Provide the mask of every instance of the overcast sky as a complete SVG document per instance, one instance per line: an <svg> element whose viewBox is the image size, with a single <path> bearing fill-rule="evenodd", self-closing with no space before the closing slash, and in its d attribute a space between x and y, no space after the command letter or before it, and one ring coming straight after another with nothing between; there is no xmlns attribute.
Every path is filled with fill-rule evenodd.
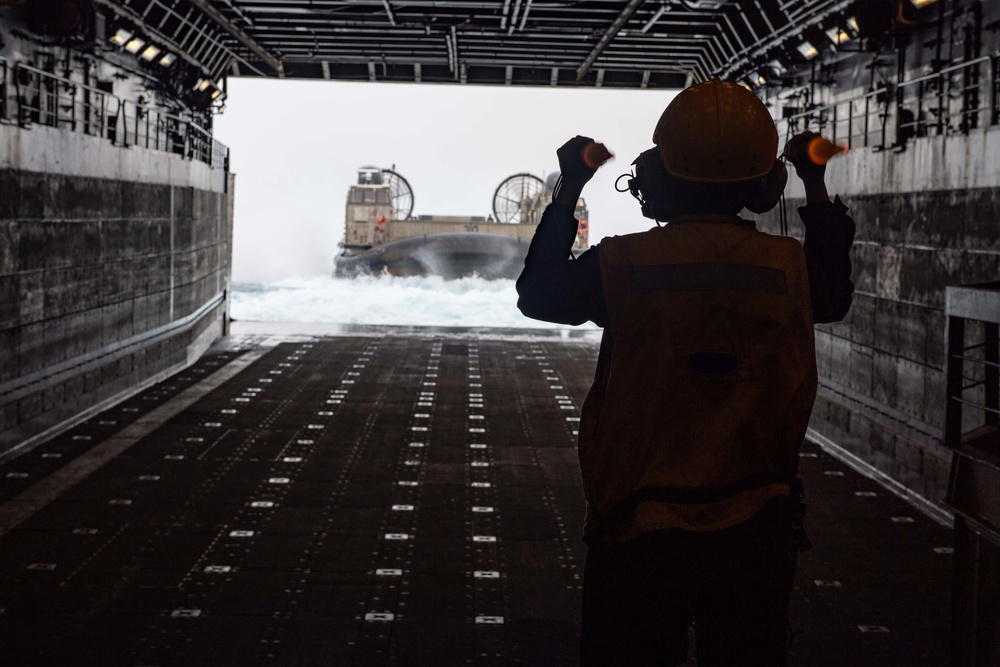
<svg viewBox="0 0 1000 667"><path fill-rule="evenodd" d="M505 177L522 171L543 177L558 168L554 150L575 134L586 134L606 143L617 157L597 174L584 193L591 215L590 239L593 244L604 236L643 230L649 226L631 196L614 192L615 177L628 170L633 157L650 146L654 124L675 93L659 91L580 90L421 84L240 79L230 78L225 112L216 118L215 136L231 149L231 169L236 173L234 279L238 281L271 282L287 278L329 274L343 232L346 192L360 165L394 166L413 186L415 214L490 215L493 192Z"/></svg>

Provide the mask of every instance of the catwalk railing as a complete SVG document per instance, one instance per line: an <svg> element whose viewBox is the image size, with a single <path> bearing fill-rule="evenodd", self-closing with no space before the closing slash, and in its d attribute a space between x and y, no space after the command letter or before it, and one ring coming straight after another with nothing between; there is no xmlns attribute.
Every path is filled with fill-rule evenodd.
<svg viewBox="0 0 1000 667"><path fill-rule="evenodd" d="M915 137L966 134L976 128L996 125L1000 119L998 107L998 89L1000 85L1000 57L994 54L947 67L935 72L893 85L884 85L851 98L810 107L779 120L779 132L786 137L804 130L816 130L836 143L879 150L890 148L903 151L908 140Z"/></svg>
<svg viewBox="0 0 1000 667"><path fill-rule="evenodd" d="M123 99L107 91L21 63L14 65L12 73L14 92L11 113L7 109L10 71L6 61L0 61L1 88L0 118L15 121L25 128L35 124L65 129L104 138L119 146L135 146L169 152L206 163L213 168L226 169L228 165L228 148L192 119L153 108L147 105Z"/></svg>

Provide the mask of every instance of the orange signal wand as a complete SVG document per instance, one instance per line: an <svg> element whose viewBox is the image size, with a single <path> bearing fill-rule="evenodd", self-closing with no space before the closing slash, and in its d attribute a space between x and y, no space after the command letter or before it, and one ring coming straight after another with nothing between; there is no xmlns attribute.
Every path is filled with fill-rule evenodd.
<svg viewBox="0 0 1000 667"><path fill-rule="evenodd" d="M837 145L821 136L817 136L810 141L807 147L807 152L808 156L813 163L817 165L824 165L834 156L848 151L848 146L844 145Z"/></svg>
<svg viewBox="0 0 1000 667"><path fill-rule="evenodd" d="M614 156L606 147L603 143L591 142L585 146L582 152L583 161L590 169L597 169Z"/></svg>

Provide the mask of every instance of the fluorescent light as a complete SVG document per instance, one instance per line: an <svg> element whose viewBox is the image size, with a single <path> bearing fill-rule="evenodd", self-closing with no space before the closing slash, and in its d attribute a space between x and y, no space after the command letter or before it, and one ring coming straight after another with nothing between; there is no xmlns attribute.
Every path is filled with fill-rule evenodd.
<svg viewBox="0 0 1000 667"><path fill-rule="evenodd" d="M796 49L807 59L811 59L818 55L818 50L808 41L803 41Z"/></svg>
<svg viewBox="0 0 1000 667"><path fill-rule="evenodd" d="M211 96L213 100L217 99L221 94L221 92L219 89L215 89L212 94Z"/></svg>
<svg viewBox="0 0 1000 667"><path fill-rule="evenodd" d="M170 66L176 60L176 56L170 53L166 53L159 61L159 65L166 67Z"/></svg>
<svg viewBox="0 0 1000 667"><path fill-rule="evenodd" d="M147 61L151 61L158 56L161 51L159 48L153 45L149 45L141 54L142 58Z"/></svg>
<svg viewBox="0 0 1000 667"><path fill-rule="evenodd" d="M124 47L129 52L134 54L138 52L146 43L142 38L134 37L126 43Z"/></svg>
<svg viewBox="0 0 1000 667"><path fill-rule="evenodd" d="M757 86L761 86L766 84L767 82L764 76L759 73L754 73L749 76L751 84Z"/></svg>
<svg viewBox="0 0 1000 667"><path fill-rule="evenodd" d="M787 69L780 60L775 59L770 62L769 65L776 76L781 76L787 73Z"/></svg>
<svg viewBox="0 0 1000 667"><path fill-rule="evenodd" d="M116 32L110 39L111 42L118 46L122 46L132 37L132 33L120 27Z"/></svg>
<svg viewBox="0 0 1000 667"><path fill-rule="evenodd" d="M856 34L860 32L860 28L857 19L854 17L849 17L846 21L849 28Z"/></svg>
<svg viewBox="0 0 1000 667"><path fill-rule="evenodd" d="M910 0L915 7L920 8L927 5L932 4L936 0Z"/></svg>

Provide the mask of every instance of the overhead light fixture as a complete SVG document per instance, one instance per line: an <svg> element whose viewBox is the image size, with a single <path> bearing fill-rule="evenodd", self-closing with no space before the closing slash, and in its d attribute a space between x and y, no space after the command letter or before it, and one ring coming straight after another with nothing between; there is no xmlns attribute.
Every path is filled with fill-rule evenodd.
<svg viewBox="0 0 1000 667"><path fill-rule="evenodd" d="M216 88L212 93L211 96L212 99L215 100L221 95L221 90L220 90Z"/></svg>
<svg viewBox="0 0 1000 667"><path fill-rule="evenodd" d="M918 9L930 4L936 1L934 0L910 0L911 3Z"/></svg>
<svg viewBox="0 0 1000 667"><path fill-rule="evenodd" d="M839 45L850 40L852 36L842 28L838 26L829 29L824 32L835 45Z"/></svg>
<svg viewBox="0 0 1000 667"><path fill-rule="evenodd" d="M158 56L161 51L161 49L153 45L149 45L141 52L140 57L147 61L151 61Z"/></svg>
<svg viewBox="0 0 1000 667"><path fill-rule="evenodd" d="M176 59L175 55L170 53L166 53L160 58L159 63L161 66L168 67L173 64Z"/></svg>
<svg viewBox="0 0 1000 667"><path fill-rule="evenodd" d="M850 17L846 19L847 26L852 30L854 34L858 34L860 31L859 23L855 17Z"/></svg>
<svg viewBox="0 0 1000 667"><path fill-rule="evenodd" d="M134 54L138 53L141 48L146 44L145 40L138 37L134 37L125 44L124 48L129 52Z"/></svg>
<svg viewBox="0 0 1000 667"><path fill-rule="evenodd" d="M756 86L764 86L767 82L766 78L758 72L752 73L749 77L751 83Z"/></svg>
<svg viewBox="0 0 1000 667"><path fill-rule="evenodd" d="M111 36L109 41L118 46L122 46L131 38L133 33L120 27L113 36Z"/></svg>
<svg viewBox="0 0 1000 667"><path fill-rule="evenodd" d="M200 92L202 92L207 89L210 84L211 86L211 81L207 79L199 79L195 85L194 84L193 90Z"/></svg>
<svg viewBox="0 0 1000 667"><path fill-rule="evenodd" d="M807 59L811 59L818 55L819 52L813 44L808 41L803 41L797 48L800 54Z"/></svg>
<svg viewBox="0 0 1000 667"><path fill-rule="evenodd" d="M770 61L769 66L776 76L781 76L785 75L788 71L787 69L780 60L775 59L775 60Z"/></svg>

